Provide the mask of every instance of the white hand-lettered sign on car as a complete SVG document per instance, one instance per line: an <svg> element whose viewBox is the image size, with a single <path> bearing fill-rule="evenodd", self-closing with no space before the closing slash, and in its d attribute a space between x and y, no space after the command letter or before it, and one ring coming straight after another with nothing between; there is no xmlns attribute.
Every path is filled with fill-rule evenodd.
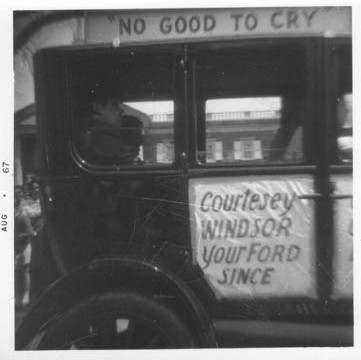
<svg viewBox="0 0 361 360"><path fill-rule="evenodd" d="M184 9L169 9L161 11L138 11L88 11L85 20L85 29L86 41L91 43L112 42L119 45L124 42L184 40L191 39L212 39L228 37L276 36L295 35L305 35L312 36L328 33L332 35L343 35L351 33L350 11L345 8L315 7L307 8L291 8L215 9L195 9L191 11Z"/></svg>
<svg viewBox="0 0 361 360"><path fill-rule="evenodd" d="M237 298L292 296L316 297L316 279L314 221L314 201L300 199L301 195L311 194L313 190L313 179L308 176L290 176L286 178L279 176L268 176L263 179L252 177L208 178L190 180L189 200L190 206L193 249L193 259L202 269L206 278L218 297Z"/></svg>

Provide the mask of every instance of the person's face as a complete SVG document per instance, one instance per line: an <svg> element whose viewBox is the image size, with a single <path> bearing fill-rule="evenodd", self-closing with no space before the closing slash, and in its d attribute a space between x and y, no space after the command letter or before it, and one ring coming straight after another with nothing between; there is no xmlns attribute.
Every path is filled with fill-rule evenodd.
<svg viewBox="0 0 361 360"><path fill-rule="evenodd" d="M37 199L39 196L39 185L37 183L33 183L31 190L31 194L32 198Z"/></svg>
<svg viewBox="0 0 361 360"><path fill-rule="evenodd" d="M119 148L121 152L122 155L121 156L120 162L123 164L133 164L134 162L137 158L139 154L139 147L133 145L125 142L121 144L119 144Z"/></svg>
<svg viewBox="0 0 361 360"><path fill-rule="evenodd" d="M27 174L26 176L25 174L25 183L28 184L32 181L32 176Z"/></svg>
<svg viewBox="0 0 361 360"><path fill-rule="evenodd" d="M121 120L122 115L124 111L123 110L120 106L119 101L115 99L108 99L104 104L98 103L94 104L93 107L94 112L97 118L113 126L120 126Z"/></svg>
<svg viewBox="0 0 361 360"><path fill-rule="evenodd" d="M140 148L144 141L142 125L136 125L133 127L129 127L124 130L125 139L125 143L127 147L127 153L129 154L129 158L135 159L138 157Z"/></svg>

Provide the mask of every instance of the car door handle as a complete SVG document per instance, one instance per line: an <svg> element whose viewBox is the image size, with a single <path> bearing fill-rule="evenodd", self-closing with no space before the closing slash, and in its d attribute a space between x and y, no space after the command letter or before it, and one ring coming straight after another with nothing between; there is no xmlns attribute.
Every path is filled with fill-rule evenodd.
<svg viewBox="0 0 361 360"><path fill-rule="evenodd" d="M320 198L321 198L322 195L318 193L314 193L312 194L307 194L299 195L298 198L301 199L312 200L316 200Z"/></svg>
<svg viewBox="0 0 361 360"><path fill-rule="evenodd" d="M336 200L343 199L352 199L353 197L353 195L351 194L332 194L329 196L333 199L338 199Z"/></svg>

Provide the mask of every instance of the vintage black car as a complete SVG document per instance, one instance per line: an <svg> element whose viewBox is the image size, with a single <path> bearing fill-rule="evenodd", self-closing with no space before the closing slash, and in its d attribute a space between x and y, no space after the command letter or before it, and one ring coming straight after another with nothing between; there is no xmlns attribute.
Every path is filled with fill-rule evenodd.
<svg viewBox="0 0 361 360"><path fill-rule="evenodd" d="M35 57L36 103L40 156L39 178L49 252L43 272L53 271L54 275L16 333L16 349L91 349L295 346L352 346L353 340L352 232L352 98L351 14L349 8L267 8L263 9L222 9L109 12L88 12L87 44L39 50ZM83 144L87 118L84 111L92 95L115 88L121 116L134 117L141 121L141 137L133 162L123 162L116 157L109 161L89 154L95 145ZM106 145L110 148L118 130L108 128Z"/></svg>

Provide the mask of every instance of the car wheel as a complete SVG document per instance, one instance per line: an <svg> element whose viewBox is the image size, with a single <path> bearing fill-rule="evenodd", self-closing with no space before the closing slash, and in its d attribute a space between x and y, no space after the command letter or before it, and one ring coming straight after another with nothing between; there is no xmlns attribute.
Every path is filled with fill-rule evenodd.
<svg viewBox="0 0 361 360"><path fill-rule="evenodd" d="M46 326L37 342L36 349L68 349L72 350L85 349L153 349L176 348L188 348L195 347L190 331L176 313L165 305L147 296L141 294L128 292L118 292L116 293L108 293L94 296L75 305Z"/></svg>

